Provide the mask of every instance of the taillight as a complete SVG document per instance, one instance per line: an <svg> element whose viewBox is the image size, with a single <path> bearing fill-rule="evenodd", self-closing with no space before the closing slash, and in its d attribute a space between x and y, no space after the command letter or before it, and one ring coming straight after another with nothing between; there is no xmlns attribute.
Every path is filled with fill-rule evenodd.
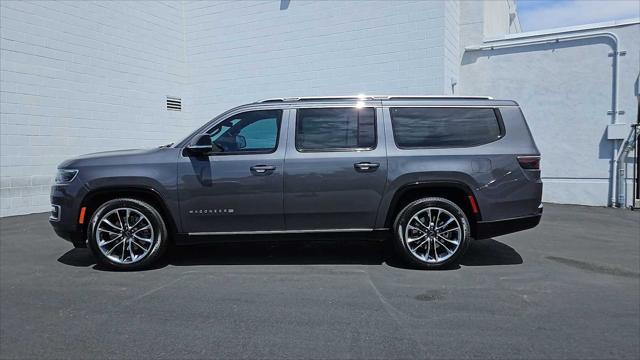
<svg viewBox="0 0 640 360"><path fill-rule="evenodd" d="M523 169L530 170L540 170L540 156L517 156L518 161L520 165Z"/></svg>

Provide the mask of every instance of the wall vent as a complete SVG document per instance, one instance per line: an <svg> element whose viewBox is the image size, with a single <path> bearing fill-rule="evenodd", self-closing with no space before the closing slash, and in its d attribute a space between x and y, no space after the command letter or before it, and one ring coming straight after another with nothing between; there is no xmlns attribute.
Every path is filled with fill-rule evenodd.
<svg viewBox="0 0 640 360"><path fill-rule="evenodd" d="M177 111L181 111L181 98L177 97L169 96L166 97L166 102L167 110Z"/></svg>

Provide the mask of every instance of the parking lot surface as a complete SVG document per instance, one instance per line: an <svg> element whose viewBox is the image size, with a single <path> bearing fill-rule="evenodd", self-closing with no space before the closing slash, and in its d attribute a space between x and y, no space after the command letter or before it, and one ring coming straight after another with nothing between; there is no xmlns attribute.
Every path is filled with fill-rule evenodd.
<svg viewBox="0 0 640 360"><path fill-rule="evenodd" d="M640 351L640 213L626 210L546 204L542 223L535 229L493 239L474 242L459 267L442 271L422 271L403 268L384 244L361 242L297 243L239 243L175 249L156 269L139 272L113 272L97 267L88 249L74 249L51 231L44 213L0 219L0 358L337 358L510 358L639 359Z"/></svg>

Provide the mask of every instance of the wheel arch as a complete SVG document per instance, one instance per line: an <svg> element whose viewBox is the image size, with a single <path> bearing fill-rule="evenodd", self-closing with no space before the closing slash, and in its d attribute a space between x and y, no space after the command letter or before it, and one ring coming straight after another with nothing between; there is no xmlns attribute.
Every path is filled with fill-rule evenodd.
<svg viewBox="0 0 640 360"><path fill-rule="evenodd" d="M87 227L95 211L99 206L107 201L119 198L131 198L147 202L157 210L163 218L168 229L169 234L174 235L179 231L176 223L169 208L159 192L155 189L151 187L139 186L113 186L111 187L104 187L92 190L85 195L81 202L81 208L86 208L82 230L85 236L87 233Z"/></svg>
<svg viewBox="0 0 640 360"><path fill-rule="evenodd" d="M461 181L453 180L434 180L432 181L420 181L404 185L397 190L393 196L387 211L384 224L385 228L392 228L396 216L406 205L415 200L426 197L442 197L452 201L462 208L468 218L471 229L471 235L475 238L477 222L481 220L481 213L477 203L477 198L471 187Z"/></svg>

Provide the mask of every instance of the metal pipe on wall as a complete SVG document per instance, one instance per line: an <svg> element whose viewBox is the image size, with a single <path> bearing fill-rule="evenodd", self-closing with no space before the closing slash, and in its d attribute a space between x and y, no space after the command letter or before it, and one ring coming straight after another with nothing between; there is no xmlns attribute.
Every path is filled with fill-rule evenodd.
<svg viewBox="0 0 640 360"><path fill-rule="evenodd" d="M640 208L640 144L640 131L637 130L640 128L640 112L639 112L638 116L639 118L638 122L632 126L634 130L633 132L633 136L635 144L635 160L633 164L633 196L631 208L636 209ZM638 110L640 111L640 105Z"/></svg>
<svg viewBox="0 0 640 360"><path fill-rule="evenodd" d="M612 116L611 124L617 124L619 111L618 109L619 87L619 58L624 52L620 51L621 46L619 39L615 33L598 31L581 34L576 34L573 31L554 33L556 34L544 34L526 35L516 39L496 39L486 40L484 44L465 47L465 51L493 50L503 48L537 45L548 43L558 43L564 41L571 41L602 37L610 38L613 42L613 65L612 96L613 102L611 111L609 112ZM612 206L619 206L619 201L618 194L623 194L618 185L619 159L624 143L619 147L618 140L614 140L614 145L612 157L612 170L611 181L612 191L610 202Z"/></svg>

